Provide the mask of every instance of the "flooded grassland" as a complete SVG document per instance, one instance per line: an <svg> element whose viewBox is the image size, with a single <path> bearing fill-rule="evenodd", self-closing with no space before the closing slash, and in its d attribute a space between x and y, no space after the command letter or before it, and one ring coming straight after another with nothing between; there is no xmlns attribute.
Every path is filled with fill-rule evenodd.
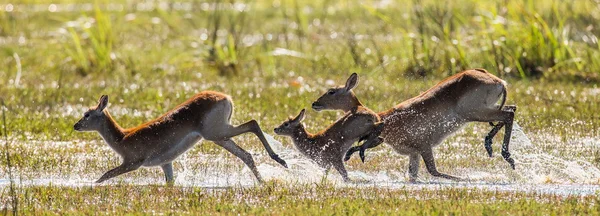
<svg viewBox="0 0 600 216"><path fill-rule="evenodd" d="M315 214L319 213L384 214L404 212L417 215L442 213L485 214L598 214L600 183L600 89L598 85L597 30L588 26L600 11L580 1L569 9L559 2L528 6L517 1L479 2L477 10L469 7L475 0L449 4L436 10L435 1L407 2L408 8L395 1L376 1L359 4L312 1L285 1L248 3L135 1L116 1L104 4L39 0L18 4L0 1L0 62L7 67L0 68L0 148L0 210L24 213L70 213L81 214L138 212L142 213ZM346 163L352 183L344 183L337 172L326 172L296 151L288 138L274 135L273 128L307 107L306 128L313 133L322 130L344 113L309 110L310 104L330 86L343 84L350 72L359 72L360 80L355 92L365 105L376 111L383 111L426 90L448 75L472 67L483 67L508 81L508 104L518 105L510 152L517 163L514 171L500 156L502 131L494 140L494 157L488 157L483 144L490 127L487 123L470 123L434 149L438 171L466 178L460 183L433 177L421 165L418 184L408 183L408 157L397 154L385 144L368 151L365 164L356 156ZM242 135L232 139L251 153L266 184L258 184L250 171L239 159L209 141L202 141L174 162L175 181L173 186L165 186L162 170L158 167L142 168L99 184L92 183L104 173L120 164L120 159L97 134L76 132L72 126L103 93L111 96L109 110L122 127L132 127L161 115L202 90L222 91L232 96L235 106L232 122L238 124L256 118L276 153L289 163L287 170L270 159L255 135ZM513 11L525 7L533 19L521 20ZM569 27L558 22L554 10L572 10L562 13ZM541 35L522 36L524 26L531 32L540 28ZM442 11L452 11L453 16L443 15Z"/></svg>

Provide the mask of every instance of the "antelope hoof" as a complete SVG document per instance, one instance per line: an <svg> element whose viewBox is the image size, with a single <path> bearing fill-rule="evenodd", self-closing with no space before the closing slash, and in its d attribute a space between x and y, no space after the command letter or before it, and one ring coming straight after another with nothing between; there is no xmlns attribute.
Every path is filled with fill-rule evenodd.
<svg viewBox="0 0 600 216"><path fill-rule="evenodd" d="M287 163L276 154L272 155L271 154L271 158L286 168L288 168Z"/></svg>
<svg viewBox="0 0 600 216"><path fill-rule="evenodd" d="M347 152L344 158L344 160L345 162L349 160L351 158L352 154L353 153Z"/></svg>
<svg viewBox="0 0 600 216"><path fill-rule="evenodd" d="M515 164L513 159L512 158L508 158L510 159L507 159L507 161L510 165L513 170L515 170Z"/></svg>
<svg viewBox="0 0 600 216"><path fill-rule="evenodd" d="M514 158L513 160L510 156L512 155L508 152L504 152L503 150L502 154L503 158L508 162L513 170L515 170L515 165Z"/></svg>
<svg viewBox="0 0 600 216"><path fill-rule="evenodd" d="M510 158L505 158L505 159L510 165L513 170L515 170L515 164L514 159Z"/></svg>
<svg viewBox="0 0 600 216"><path fill-rule="evenodd" d="M361 148L359 152L359 155L361 159L362 163L365 163L365 149L363 148Z"/></svg>

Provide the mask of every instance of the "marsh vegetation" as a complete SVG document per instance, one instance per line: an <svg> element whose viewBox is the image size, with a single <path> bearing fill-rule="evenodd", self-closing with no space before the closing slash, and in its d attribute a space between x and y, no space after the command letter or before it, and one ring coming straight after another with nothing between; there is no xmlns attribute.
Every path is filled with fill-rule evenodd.
<svg viewBox="0 0 600 216"><path fill-rule="evenodd" d="M473 0L443 1L313 1L291 0L267 1L148 1L0 0L0 145L0 206L3 213L95 213L106 210L108 214L128 212L154 213L303 214L317 213L383 214L401 211L419 215L460 213L469 214L590 214L598 211L600 151L600 46L598 42L600 14L600 3L595 1ZM271 131L292 113L307 107L332 84L345 80L352 71L361 75L361 81L355 92L371 110L382 111L418 94L448 76L469 68L484 68L508 82L508 104L519 105L511 149L517 168L513 171L500 155L489 158L482 143L490 125L484 123L470 124L434 149L438 166L448 173L467 177L471 181L456 183L422 174L419 185L408 184L408 157L400 156L384 145L370 151L366 164L356 157L346 163L350 178L359 181L347 184L337 175L324 175L321 169L297 153L289 139L274 135ZM286 170L270 159L255 136L245 135L233 139L252 153L259 171L268 183L257 186L250 170L234 156L210 142L200 143L173 163L177 176L173 187L164 186L161 168L140 169L99 185L91 183L109 168L119 165L120 159L95 133L74 133L73 125L101 94L111 96L111 112L123 127L131 127L157 117L204 89L230 94L235 104L234 125L250 119L258 120L274 148L291 167ZM307 130L318 131L335 121L343 113L307 111ZM496 137L494 148L499 149L502 135Z"/></svg>

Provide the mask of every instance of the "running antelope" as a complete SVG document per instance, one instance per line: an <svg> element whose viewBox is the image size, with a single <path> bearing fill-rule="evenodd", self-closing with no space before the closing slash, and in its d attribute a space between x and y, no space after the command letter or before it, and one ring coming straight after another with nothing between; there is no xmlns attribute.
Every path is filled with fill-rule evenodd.
<svg viewBox="0 0 600 216"><path fill-rule="evenodd" d="M315 162L320 166L328 170L333 166L341 175L346 182L350 181L342 159L354 142L365 139L365 146L375 146L383 142L383 139L379 137L383 129L383 124L377 114L367 109L357 109L347 114L323 131L314 134L308 133L301 122L305 116L304 108L297 117L289 119L273 130L277 134L291 137L295 146L301 153Z"/></svg>
<svg viewBox="0 0 600 216"><path fill-rule="evenodd" d="M444 80L420 95L402 102L389 110L378 113L384 123L384 128L381 135L385 140L398 154L409 155L409 180L414 183L417 179L420 159L422 157L428 171L433 176L456 180L461 180L461 178L439 172L436 167L432 148L440 144L445 138L458 130L468 122L489 122L494 127L485 138L484 145L488 155L492 157L492 139L501 128L505 126L504 142L502 146L502 156L510 164L511 168L515 169L514 161L509 152L509 145L516 106L504 106L507 94L506 89L506 82L491 74L483 69L474 69L461 72ZM318 111L327 109L349 111L363 105L357 98L351 89L346 86L330 88L328 91L312 104L312 108ZM354 72L346 83L357 83L358 76ZM346 155L347 160L357 149L353 148ZM500 106L495 103L501 99ZM499 122L496 126L491 122Z"/></svg>
<svg viewBox="0 0 600 216"><path fill-rule="evenodd" d="M212 141L241 159L252 171L258 181L262 183L262 179L255 165L251 154L238 146L231 138L246 132L254 133L260 140L272 159L286 167L286 163L272 150L264 136L257 122L253 120L238 126L231 125L230 120L233 110L233 103L230 96L218 92L206 91L197 94L160 117L133 128L124 129L117 124L106 108L108 104L108 96L104 95L100 97L98 105L89 109L79 121L73 126L76 131L97 131L111 148L122 157L121 165L107 172L95 182L99 183L122 174L135 170L142 166L161 166L168 184L174 182L172 161L192 147L203 138Z"/></svg>

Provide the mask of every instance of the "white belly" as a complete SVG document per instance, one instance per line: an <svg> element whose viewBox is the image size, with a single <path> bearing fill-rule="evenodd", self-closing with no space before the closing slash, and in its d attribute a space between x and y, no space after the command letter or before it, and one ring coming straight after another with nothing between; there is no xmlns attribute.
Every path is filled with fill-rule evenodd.
<svg viewBox="0 0 600 216"><path fill-rule="evenodd" d="M193 132L181 139L176 143L162 149L162 151L154 153L148 158L144 162L143 166L159 166L168 163L172 162L174 160L179 156L184 153L192 147L198 142L202 139L201 133Z"/></svg>

